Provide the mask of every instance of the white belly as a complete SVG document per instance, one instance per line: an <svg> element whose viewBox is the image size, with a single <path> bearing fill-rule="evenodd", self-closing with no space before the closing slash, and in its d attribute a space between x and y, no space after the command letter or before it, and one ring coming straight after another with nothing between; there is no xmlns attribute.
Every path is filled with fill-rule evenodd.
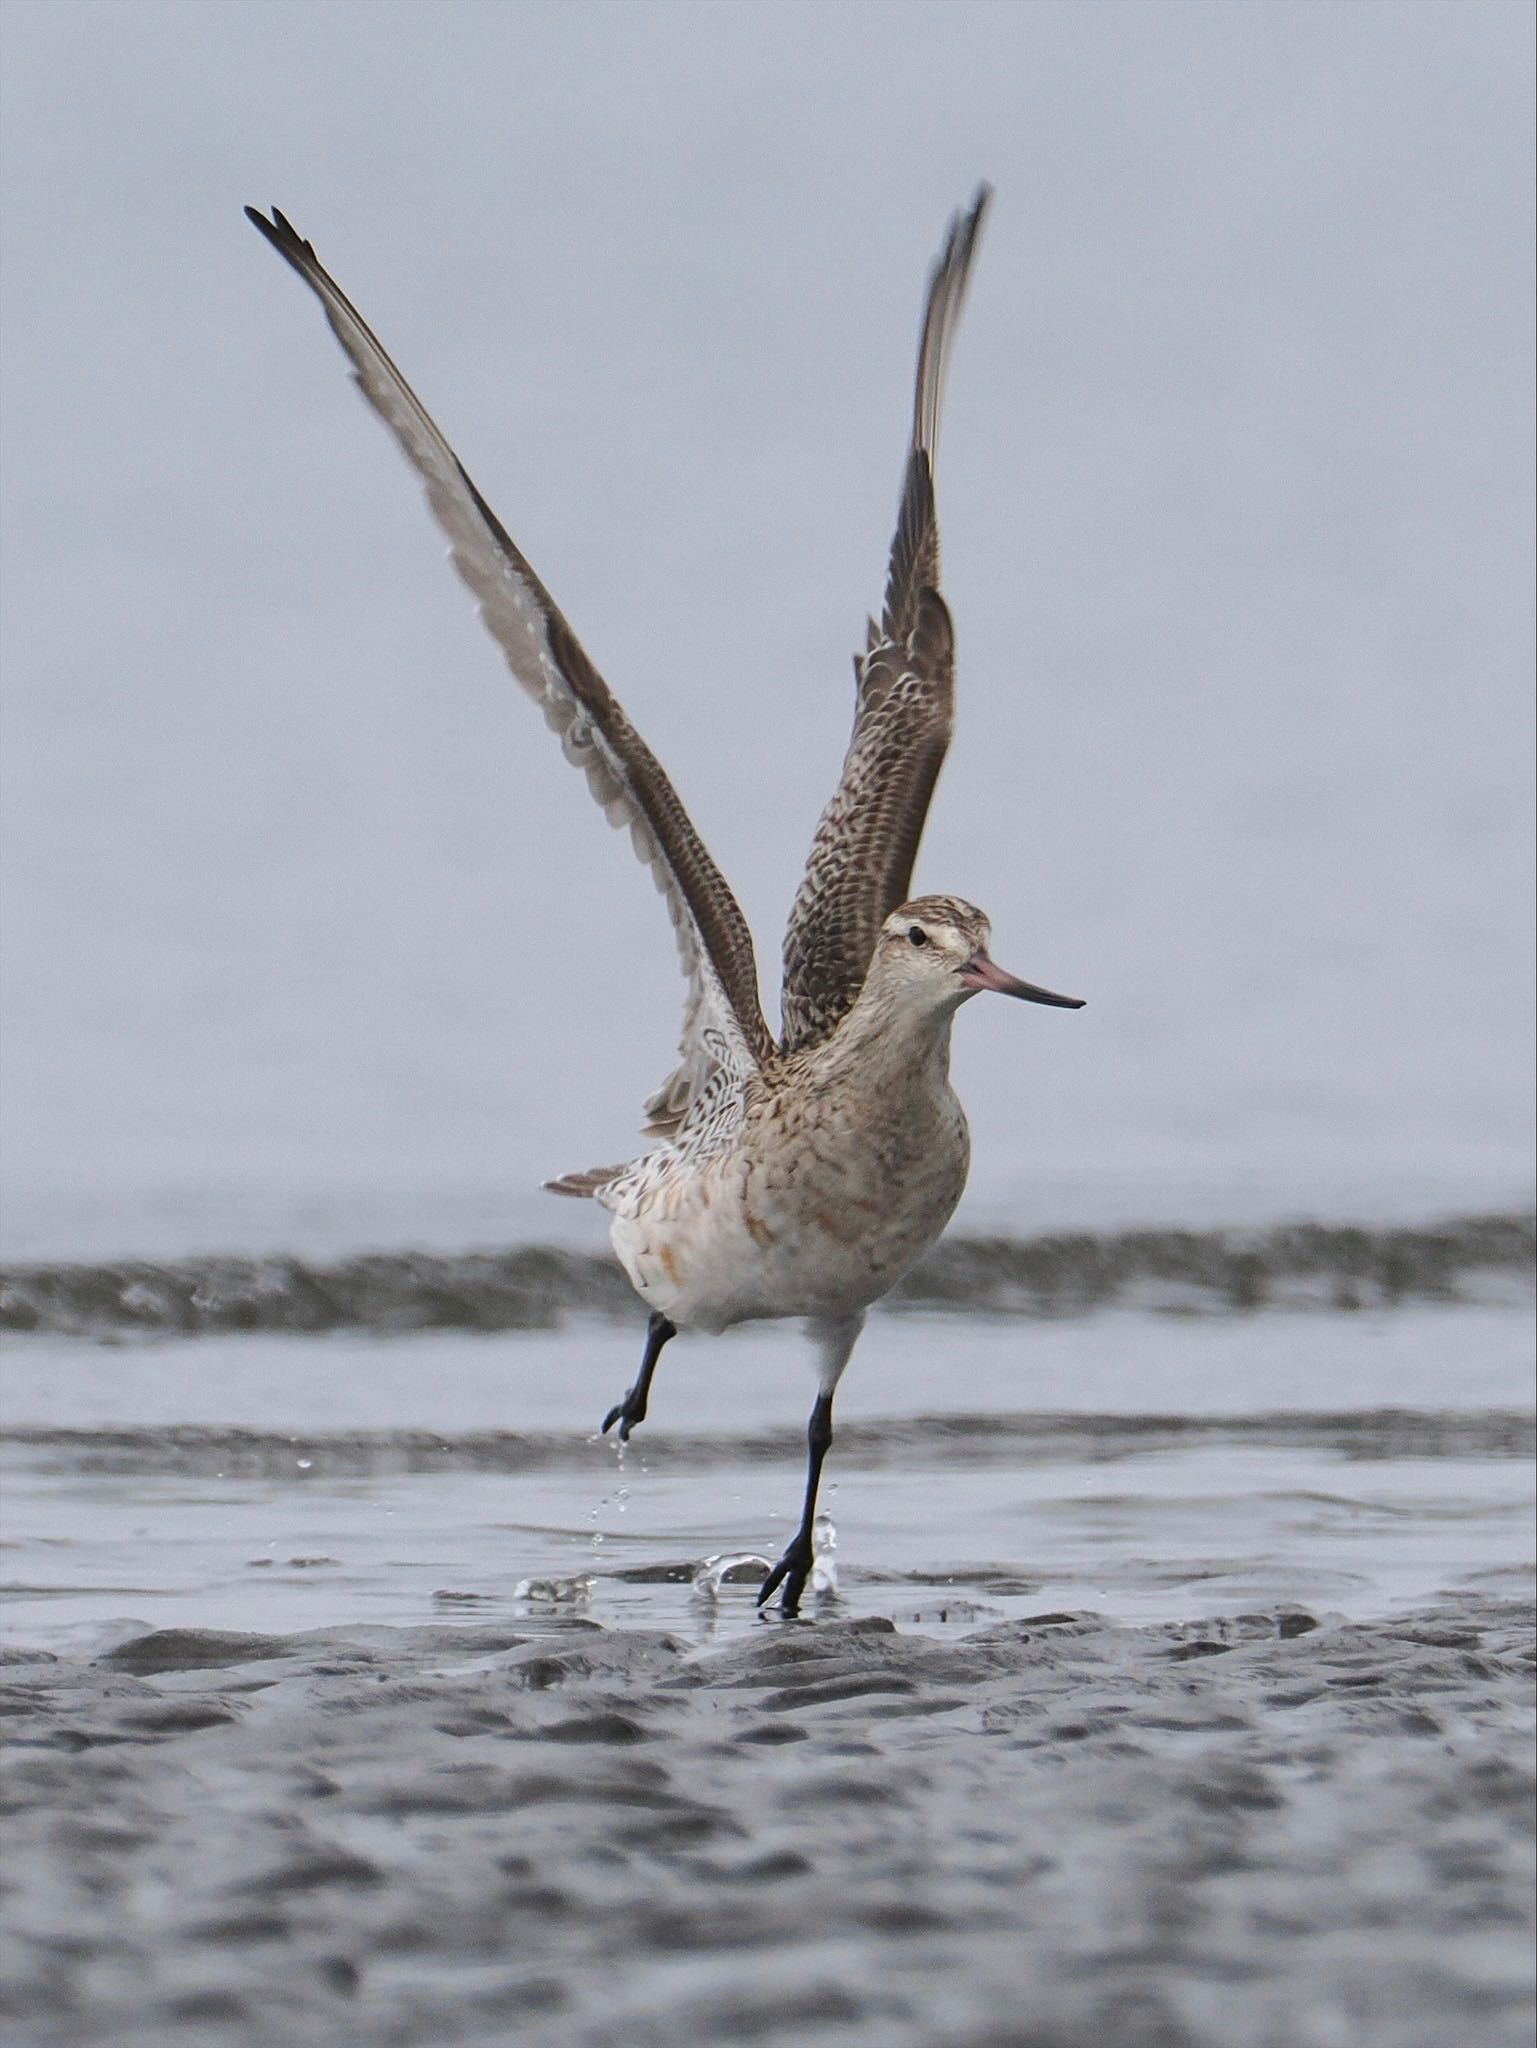
<svg viewBox="0 0 1537 2048"><path fill-rule="evenodd" d="M678 1154L656 1154L628 1188L616 1188L610 1239L640 1297L680 1328L715 1330L751 1318L785 1316L842 1317L864 1308L888 1292L945 1228L964 1187L969 1152L964 1120L958 1106L926 1144L886 1146L878 1160L834 1130L814 1146L785 1141L782 1131L691 1166Z"/></svg>

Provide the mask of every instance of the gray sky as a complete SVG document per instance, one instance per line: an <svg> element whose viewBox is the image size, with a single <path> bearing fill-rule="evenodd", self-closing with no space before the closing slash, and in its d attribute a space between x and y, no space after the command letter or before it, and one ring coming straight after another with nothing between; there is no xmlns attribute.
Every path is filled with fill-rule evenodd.
<svg viewBox="0 0 1537 2048"><path fill-rule="evenodd" d="M3 65L5 1143L14 1229L78 1213L299 1217L304 1206L455 1201L478 1219L544 1174L618 1156L670 1058L680 995L663 913L485 641L402 464L352 391L316 309L239 216L242 202L281 204L376 326L663 759L745 902L772 997L783 916L847 734L850 653L880 586L900 470L921 284L948 215L986 175L998 193L954 365L940 473L947 589L959 622L961 721L918 873L987 907L1004 964L1091 1000L1078 1018L978 1002L960 1019L956 1069L975 1127L979 1205L1026 1228L1081 1215L1417 1206L1510 1197L1526 1179L1530 1126L1531 9L1513 0L975 5L182 4L8 0Z"/></svg>

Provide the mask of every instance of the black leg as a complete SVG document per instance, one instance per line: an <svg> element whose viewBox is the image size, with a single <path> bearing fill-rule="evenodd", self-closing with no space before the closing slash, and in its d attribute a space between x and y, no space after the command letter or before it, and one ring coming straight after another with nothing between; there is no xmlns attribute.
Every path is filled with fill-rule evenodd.
<svg viewBox="0 0 1537 2048"><path fill-rule="evenodd" d="M781 1610L785 1616L795 1616L814 1563L814 1528L818 1488L823 1462L833 1439L832 1418L832 1391L818 1395L808 1426L808 1476L802 1520L797 1534L761 1588L756 1603L761 1609L783 1583Z"/></svg>
<svg viewBox="0 0 1537 2048"><path fill-rule="evenodd" d="M648 1323L646 1343L639 1375L621 1402L609 1411L602 1424L602 1433L606 1433L618 1421L620 1441L626 1440L634 1427L646 1418L649 1391L659 1357L666 1343L677 1333L676 1328L665 1316L657 1312L651 1315Z"/></svg>

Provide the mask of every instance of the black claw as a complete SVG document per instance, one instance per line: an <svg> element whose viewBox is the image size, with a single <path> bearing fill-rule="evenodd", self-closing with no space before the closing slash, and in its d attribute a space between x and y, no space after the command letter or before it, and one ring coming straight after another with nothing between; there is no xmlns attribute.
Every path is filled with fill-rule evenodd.
<svg viewBox="0 0 1537 2048"><path fill-rule="evenodd" d="M780 1604L782 1614L788 1617L796 1615L813 1565L813 1559L798 1542L792 1544L767 1577L757 1595L756 1604L760 1609L765 1606L782 1583L785 1589Z"/></svg>
<svg viewBox="0 0 1537 2048"><path fill-rule="evenodd" d="M632 1412L628 1400L618 1404L608 1412L602 1424L601 1433L606 1435L616 1422L620 1423L619 1438L621 1442L627 1441L632 1428L640 1421L644 1419L644 1410L639 1414Z"/></svg>

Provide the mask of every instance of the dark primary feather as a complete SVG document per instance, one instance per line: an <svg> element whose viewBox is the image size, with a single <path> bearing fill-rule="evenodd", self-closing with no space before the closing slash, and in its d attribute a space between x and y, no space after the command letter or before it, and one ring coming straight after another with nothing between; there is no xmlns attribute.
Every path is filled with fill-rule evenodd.
<svg viewBox="0 0 1537 2048"><path fill-rule="evenodd" d="M870 621L866 652L855 661L857 688L854 727L838 787L819 823L785 937L782 1044L787 1053L827 1036L851 1007L864 981L882 922L909 895L912 870L932 794L950 739L953 711L953 628L939 588L940 564L933 472L946 364L990 190L984 185L966 215L956 215L930 280L919 350L910 448L880 622Z"/></svg>
<svg viewBox="0 0 1537 2048"><path fill-rule="evenodd" d="M752 938L736 900L695 830L672 784L581 647L564 616L375 337L290 223L275 208L270 221L249 207L246 216L314 291L368 401L388 426L425 485L430 507L449 541L453 559L518 681L536 700L613 824L629 824L638 855L651 866L669 906L685 971L690 978L680 1067L647 1106L660 1130L675 1128L722 1063L752 1065L772 1056L772 1042L761 1013Z"/></svg>

